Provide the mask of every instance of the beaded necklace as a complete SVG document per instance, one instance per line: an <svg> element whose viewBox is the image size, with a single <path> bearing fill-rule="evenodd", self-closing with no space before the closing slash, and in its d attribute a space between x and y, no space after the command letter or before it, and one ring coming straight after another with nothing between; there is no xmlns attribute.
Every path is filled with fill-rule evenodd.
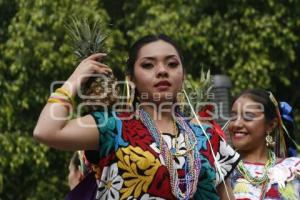
<svg viewBox="0 0 300 200"><path fill-rule="evenodd" d="M184 134L184 139L187 149L186 153L182 154L177 154L176 152L172 152L167 145L167 143L163 140L162 135L157 127L154 123L149 114L142 109L140 109L139 112L140 120L146 127L154 139L159 149L167 168L170 175L170 181L172 194L179 199L188 199L192 198L197 189L198 180L200 172L201 167L201 163L200 154L196 147L197 141L196 137L191 129L185 121L182 116L177 113L175 118L176 122L182 126L185 131ZM184 156L186 161L184 166L185 174L184 178L179 178L177 170L174 165L174 157L179 156ZM181 190L180 186L185 186L185 193Z"/></svg>
<svg viewBox="0 0 300 200"><path fill-rule="evenodd" d="M250 173L245 166L243 161L241 159L240 162L238 164L237 168L241 175L248 181L253 185L260 186L258 185L262 185L262 190L261 194L260 199L264 199L267 184L269 180L268 175L268 171L270 168L271 167L275 165L276 160L276 156L274 152L270 150L269 149L268 155L268 159L264 167L263 171L263 175L260 177L253 177Z"/></svg>
<svg viewBox="0 0 300 200"><path fill-rule="evenodd" d="M175 139L171 140L173 144L171 144L171 148L170 151L172 155L174 155L179 156L177 152L178 150L178 141L176 143L176 140L178 140L178 136L179 131L176 124L175 120L173 120L173 127L175 135L174 134L174 138Z"/></svg>

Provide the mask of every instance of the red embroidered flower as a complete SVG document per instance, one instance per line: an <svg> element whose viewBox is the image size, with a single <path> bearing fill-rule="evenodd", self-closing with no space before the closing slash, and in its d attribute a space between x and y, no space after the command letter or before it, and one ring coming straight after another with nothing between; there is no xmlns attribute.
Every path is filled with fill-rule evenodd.
<svg viewBox="0 0 300 200"><path fill-rule="evenodd" d="M200 115L200 120L210 120L208 121L212 120L212 118L214 107L213 105L207 105L202 108L201 109L198 113L199 117Z"/></svg>
<svg viewBox="0 0 300 200"><path fill-rule="evenodd" d="M148 188L148 193L154 196L158 196L163 198L166 199L174 200L176 199L173 195L171 191L170 178L169 174L165 166L160 166L157 171L151 184L149 190Z"/></svg>
<svg viewBox="0 0 300 200"><path fill-rule="evenodd" d="M200 120L208 121L212 124L214 128L216 133L224 139L225 139L225 135L221 127L212 119L214 108L214 106L212 105L207 105L203 107L198 113L199 117L200 115Z"/></svg>
<svg viewBox="0 0 300 200"><path fill-rule="evenodd" d="M153 154L157 156L157 154L150 146L154 141L153 137L151 135L147 129L142 123L140 120L132 119L128 120L123 120L122 123L123 124L122 129L122 133L124 141L128 142L133 146L138 146L144 150L145 151L149 151Z"/></svg>
<svg viewBox="0 0 300 200"><path fill-rule="evenodd" d="M111 165L109 164L114 162L113 161L116 157L117 156L113 153L110 153L110 154L106 156L99 160L98 165L103 167L104 166Z"/></svg>
<svg viewBox="0 0 300 200"><path fill-rule="evenodd" d="M219 150L220 140L221 139L219 135L216 133L214 129L210 128L209 127L206 131L206 132L211 134L211 138L206 143L207 149L201 149L200 152L202 154L209 160L210 165L214 166L214 159L212 154L211 147L212 145L213 150L215 156ZM210 147L210 143L211 145Z"/></svg>
<svg viewBox="0 0 300 200"><path fill-rule="evenodd" d="M280 198L280 194L279 194L278 190L273 187L271 187L266 194L266 197L278 199L276 198Z"/></svg>

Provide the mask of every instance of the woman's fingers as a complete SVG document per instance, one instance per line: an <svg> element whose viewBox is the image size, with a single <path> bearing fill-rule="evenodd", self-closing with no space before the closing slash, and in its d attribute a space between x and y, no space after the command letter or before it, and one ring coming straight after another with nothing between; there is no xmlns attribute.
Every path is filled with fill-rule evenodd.
<svg viewBox="0 0 300 200"><path fill-rule="evenodd" d="M91 55L85 59L83 60L85 61L92 60L97 61L99 61L108 55L104 53L96 53Z"/></svg>
<svg viewBox="0 0 300 200"><path fill-rule="evenodd" d="M103 73L105 74L112 73L112 69L110 68L106 65L102 63L100 63L96 61L91 60L90 62L89 60L90 64L94 65L93 66L93 70L98 73Z"/></svg>
<svg viewBox="0 0 300 200"><path fill-rule="evenodd" d="M106 64L102 63L92 60L90 60L89 63L92 63L90 64L95 65L99 67L100 68L106 68L110 69Z"/></svg>

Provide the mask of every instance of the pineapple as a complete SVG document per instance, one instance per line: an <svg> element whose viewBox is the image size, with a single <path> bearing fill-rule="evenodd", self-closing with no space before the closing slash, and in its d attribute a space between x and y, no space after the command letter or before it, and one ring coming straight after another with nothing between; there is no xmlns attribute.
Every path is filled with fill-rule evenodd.
<svg viewBox="0 0 300 200"><path fill-rule="evenodd" d="M107 37L107 35L103 31L100 21L96 21L93 25L85 18L85 19L72 18L70 25L66 25L66 29L67 29L75 55L77 56L78 62L80 62L92 54L102 52L100 53L105 53L105 47L104 43ZM114 86L116 86L116 79L113 74L106 75L102 74L104 75L89 78L89 79L81 88L82 100L86 105L87 112L90 112L103 109L103 103L109 108L117 101L118 89Z"/></svg>
<svg viewBox="0 0 300 200"><path fill-rule="evenodd" d="M210 74L210 70L209 70L205 73L202 68L201 73L201 75L200 80L196 80L196 81L190 76L192 75L188 75L184 85L184 89L189 98L190 104L188 104L188 100L186 99L185 95L181 93L179 97L180 101L184 103L180 108L186 117L187 116L192 116L191 106L194 108L196 113L202 110L205 106L199 107L197 108L197 102L198 103L204 102L208 102L210 98L209 93L211 89L212 85L212 79ZM197 111L196 108L198 109Z"/></svg>

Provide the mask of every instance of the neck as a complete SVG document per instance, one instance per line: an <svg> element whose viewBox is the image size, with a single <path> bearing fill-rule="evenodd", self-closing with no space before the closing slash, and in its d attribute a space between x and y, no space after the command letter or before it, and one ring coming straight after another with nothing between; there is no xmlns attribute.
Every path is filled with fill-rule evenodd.
<svg viewBox="0 0 300 200"><path fill-rule="evenodd" d="M243 161L249 162L252 163L266 163L268 159L268 148L266 146L262 146L262 147L249 150L243 151L239 151L241 155Z"/></svg>
<svg viewBox="0 0 300 200"><path fill-rule="evenodd" d="M172 134L177 135L177 131L174 127L174 121L171 110L167 109L164 106L164 109L156 109L151 105L142 105L141 107L144 111L148 113L154 122L158 129L161 133L168 133Z"/></svg>
<svg viewBox="0 0 300 200"><path fill-rule="evenodd" d="M154 105L141 105L140 107L145 111L151 116L152 120L157 122L160 121L168 121L173 120L172 111L172 107L170 106L165 106L161 107Z"/></svg>

